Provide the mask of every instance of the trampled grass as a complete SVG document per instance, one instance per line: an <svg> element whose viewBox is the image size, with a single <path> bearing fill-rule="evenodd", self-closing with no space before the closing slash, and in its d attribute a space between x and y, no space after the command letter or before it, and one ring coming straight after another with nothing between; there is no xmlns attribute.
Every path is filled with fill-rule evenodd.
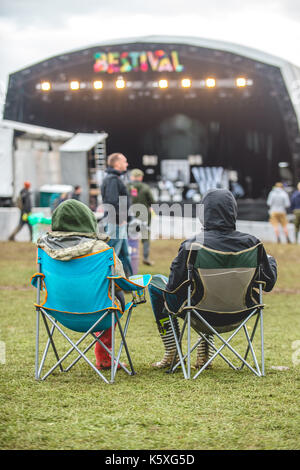
<svg viewBox="0 0 300 470"><path fill-rule="evenodd" d="M35 271L35 247L28 243L11 243L1 242L0 247L0 339L6 351L0 366L1 374L0 449L105 449L110 450L141 449L216 449L299 449L300 439L299 395L300 389L300 354L295 347L295 341L300 340L300 246L266 244L267 251L277 258L279 271L278 282L273 292L264 296L266 307L264 312L266 377L258 379L247 369L237 372L232 370L220 359L216 360L213 369L205 372L196 380L185 381L180 371L170 376L161 370L153 370L150 366L151 362L160 359L163 352L151 309L150 302L134 311L128 334L128 342L137 374L131 378L122 371L118 372L115 385L105 385L83 360L66 374L57 371L44 382L34 380L35 312L33 306L36 290L29 285L29 278ZM170 263L178 250L179 240L158 240L152 243L152 256L156 265L148 269L141 267L141 272L160 273L168 275ZM59 349L63 347L57 335ZM92 350L88 356L94 361Z"/></svg>

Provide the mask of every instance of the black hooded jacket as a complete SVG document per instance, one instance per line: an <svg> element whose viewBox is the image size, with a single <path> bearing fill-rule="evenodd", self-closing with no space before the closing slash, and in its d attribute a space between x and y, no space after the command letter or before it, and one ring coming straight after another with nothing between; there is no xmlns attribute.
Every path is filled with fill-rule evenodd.
<svg viewBox="0 0 300 470"><path fill-rule="evenodd" d="M169 279L168 283L166 287L169 291L173 291L183 282L188 279L187 260L192 243L201 240L201 244L211 249L226 252L238 252L254 246L261 242L260 240L249 234L236 231L237 206L235 198L229 190L218 189L208 191L204 196L202 201L204 212L204 230L200 237L196 236L182 243L177 256L173 261L171 265ZM275 284L277 279L277 265L274 258L266 254L264 247L261 245L259 254L260 274L260 280L265 282L264 291L271 291Z"/></svg>

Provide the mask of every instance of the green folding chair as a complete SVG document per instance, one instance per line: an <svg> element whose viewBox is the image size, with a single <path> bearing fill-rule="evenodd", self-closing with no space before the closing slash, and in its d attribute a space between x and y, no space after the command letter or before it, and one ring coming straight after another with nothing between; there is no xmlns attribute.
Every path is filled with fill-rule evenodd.
<svg viewBox="0 0 300 470"><path fill-rule="evenodd" d="M264 357L263 302L262 294L263 282L259 282L259 251L262 245L261 243L239 252L223 252L211 249L199 244L193 243L188 258L188 277L189 283L187 299L177 312L172 311L172 292L164 292L165 303L176 343L179 360L175 362L175 356L169 372L173 373L180 366L186 379L191 379L191 354L203 340L214 352L192 378L197 378L217 356L221 357L229 366L236 370L241 369L245 366L258 377L265 376ZM241 330L246 336L246 351L241 355L232 345L232 341ZM260 322L260 366L255 351L254 344L254 337ZM184 319L180 335L176 334L174 322L175 316ZM238 360L238 366L224 355L227 348ZM254 317L255 322L250 336L246 325ZM192 345L191 340L191 333L192 329L198 334L196 342ZM214 341L210 341L211 335L220 340L220 346L216 347ZM183 340L186 331L186 353L183 352ZM253 364L248 360L249 352L252 357ZM224 334L230 332L229 338L225 338Z"/></svg>

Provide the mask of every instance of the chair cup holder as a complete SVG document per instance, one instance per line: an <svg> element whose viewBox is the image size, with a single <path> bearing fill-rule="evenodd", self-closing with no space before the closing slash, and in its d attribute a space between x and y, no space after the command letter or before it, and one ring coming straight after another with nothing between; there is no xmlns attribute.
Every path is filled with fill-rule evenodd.
<svg viewBox="0 0 300 470"><path fill-rule="evenodd" d="M143 290L133 291L132 294L132 300L135 305L139 304L146 303L145 289L141 289Z"/></svg>

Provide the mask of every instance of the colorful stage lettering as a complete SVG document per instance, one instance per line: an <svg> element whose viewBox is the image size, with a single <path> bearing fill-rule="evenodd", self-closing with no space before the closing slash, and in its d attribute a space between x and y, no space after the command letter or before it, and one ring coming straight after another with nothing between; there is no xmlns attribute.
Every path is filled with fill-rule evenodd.
<svg viewBox="0 0 300 470"><path fill-rule="evenodd" d="M94 56L95 60L94 67L94 72L118 73L125 73L133 71L140 71L145 72L149 71L164 72L181 72L184 70L184 66L180 63L179 56L177 51L173 51L169 54L162 50L157 50L155 51L138 52L134 51L118 53L120 52L97 52Z"/></svg>

